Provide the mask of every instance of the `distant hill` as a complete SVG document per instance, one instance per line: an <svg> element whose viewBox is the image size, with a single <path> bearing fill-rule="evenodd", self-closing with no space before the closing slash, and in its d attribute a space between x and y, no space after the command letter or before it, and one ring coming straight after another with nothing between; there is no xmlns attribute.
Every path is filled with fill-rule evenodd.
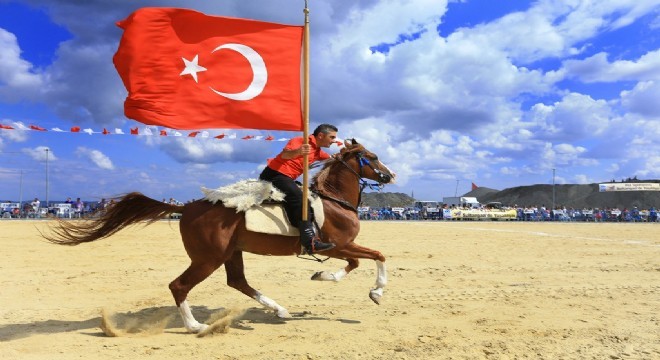
<svg viewBox="0 0 660 360"><path fill-rule="evenodd" d="M367 206L375 208L388 207L409 207L414 203L415 199L405 194L401 193L375 192L366 193L366 192L362 194L362 206Z"/></svg>
<svg viewBox="0 0 660 360"><path fill-rule="evenodd" d="M630 208L635 206L641 209L653 207L660 208L660 191L652 191L604 192L599 192L599 183L593 184L558 184L554 186L555 196L555 206L564 206L568 208ZM479 202L483 204L490 202L500 202L507 206L540 206L551 207L553 203L553 185L539 184L535 185L523 186L499 190L484 187L480 187L461 196L476 197ZM363 193L362 206L379 207L408 207L416 200L404 193L377 193ZM660 183L660 180L640 180L636 182L655 183Z"/></svg>
<svg viewBox="0 0 660 360"><path fill-rule="evenodd" d="M570 208L604 208L608 207L629 208L636 206L640 208L660 207L660 192L654 191L603 192L599 192L599 184L569 184L555 185L555 205ZM532 185L509 188L499 191L490 189L484 192L479 188L466 194L465 196L475 196L482 203L496 201L509 206L542 206L551 207L553 202L553 185ZM660 180L645 180L636 182L655 183L660 183Z"/></svg>

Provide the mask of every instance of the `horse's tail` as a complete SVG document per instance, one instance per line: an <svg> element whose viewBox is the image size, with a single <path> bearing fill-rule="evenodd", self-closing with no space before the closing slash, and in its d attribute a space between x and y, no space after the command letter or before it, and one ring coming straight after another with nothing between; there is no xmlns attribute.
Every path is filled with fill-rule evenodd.
<svg viewBox="0 0 660 360"><path fill-rule="evenodd" d="M170 214L183 212L184 206L173 205L155 200L137 192L133 192L120 197L117 202L108 206L105 210L100 213L100 217L84 221L72 221L58 220L58 224L50 230L54 235L41 235L47 240L53 243L63 245L76 245L108 237L128 226L146 220L145 226L157 221Z"/></svg>

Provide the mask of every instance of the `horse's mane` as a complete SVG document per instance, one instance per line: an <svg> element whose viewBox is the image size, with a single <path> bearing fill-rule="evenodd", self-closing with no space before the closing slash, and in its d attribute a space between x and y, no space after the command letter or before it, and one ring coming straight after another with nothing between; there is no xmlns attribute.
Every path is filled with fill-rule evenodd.
<svg viewBox="0 0 660 360"><path fill-rule="evenodd" d="M336 193L335 189L329 189L328 186L327 179L333 167L338 164L341 164L340 160L334 157L332 157L326 161L321 169L316 173L312 179L311 187L321 192L327 192ZM364 151L364 147L360 144L356 144L350 148L343 148L340 154L341 158L345 161L351 155L360 151Z"/></svg>

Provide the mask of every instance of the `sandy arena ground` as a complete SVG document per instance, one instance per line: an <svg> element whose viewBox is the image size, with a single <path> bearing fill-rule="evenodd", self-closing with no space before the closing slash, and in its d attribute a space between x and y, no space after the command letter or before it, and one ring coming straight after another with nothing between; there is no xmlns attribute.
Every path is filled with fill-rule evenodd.
<svg viewBox="0 0 660 360"><path fill-rule="evenodd" d="M145 228L133 227L107 239L74 247L59 246L42 241L36 229L47 229L48 221L0 221L0 241L3 256L0 265L0 359L480 359L660 359L660 224L597 224L486 222L363 222L358 244L380 250L387 258L389 281L380 307L369 300L368 293L375 281L375 263L367 261L339 283L309 281L316 270L337 270L346 263L335 259L322 264L298 259L245 255L246 273L250 284L288 309L294 318L282 321L239 292L226 286L223 268L192 291L188 299L198 320L219 325L218 331L201 338L185 332L166 285L189 265L175 223L161 222ZM109 330L119 336L109 336L100 328L105 311Z"/></svg>

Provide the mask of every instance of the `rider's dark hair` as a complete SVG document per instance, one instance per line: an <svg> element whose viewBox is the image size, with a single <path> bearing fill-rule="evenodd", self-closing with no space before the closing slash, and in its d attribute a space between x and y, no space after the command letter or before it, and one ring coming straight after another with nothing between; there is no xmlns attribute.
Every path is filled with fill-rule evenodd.
<svg viewBox="0 0 660 360"><path fill-rule="evenodd" d="M314 130L313 135L316 136L321 132L326 134L330 132L338 132L338 128L333 125L329 124L321 124Z"/></svg>

